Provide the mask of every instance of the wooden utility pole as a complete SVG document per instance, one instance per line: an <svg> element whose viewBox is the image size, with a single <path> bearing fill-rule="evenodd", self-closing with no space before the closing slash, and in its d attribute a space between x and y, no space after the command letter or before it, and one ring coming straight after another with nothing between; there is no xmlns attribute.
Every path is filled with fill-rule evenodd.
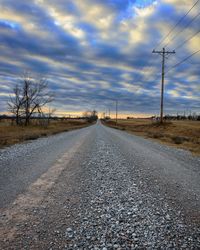
<svg viewBox="0 0 200 250"><path fill-rule="evenodd" d="M116 100L116 124L117 126L118 116L118 100Z"/></svg>
<svg viewBox="0 0 200 250"><path fill-rule="evenodd" d="M152 53L156 53L161 55L162 57L162 75L161 90L161 97L160 112L160 123L163 123L163 114L164 98L164 89L165 73L165 63L166 55L173 54L175 54L175 51L166 51L164 47L162 51L155 51L154 49Z"/></svg>

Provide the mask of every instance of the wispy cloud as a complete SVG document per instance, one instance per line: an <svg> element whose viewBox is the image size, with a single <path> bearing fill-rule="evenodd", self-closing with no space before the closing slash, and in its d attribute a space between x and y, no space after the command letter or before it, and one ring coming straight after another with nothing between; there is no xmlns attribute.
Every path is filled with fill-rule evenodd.
<svg viewBox="0 0 200 250"><path fill-rule="evenodd" d="M1 83L0 92L0 112L6 111L6 100L21 73L27 70L37 74L42 74L48 78L50 88L56 92L55 107L59 110L65 110L76 111L93 108L101 110L114 107L113 100L119 99L120 108L122 112L129 112L158 113L159 107L161 59L150 52L177 22L193 5L194 1L165 0L161 1L146 0L142 1L132 0L62 0L58 1L48 0L32 0L28 1L0 0L1 11L0 16L0 79ZM166 75L166 95L165 106L166 112L171 112L175 109L182 110L190 108L198 111L200 96L199 92L200 78L199 65L200 53L199 53ZM185 19L177 27L159 48L168 43L168 48L173 49L197 32L200 26L200 17L194 18L200 12L200 5L197 5ZM168 58L167 63L168 69L192 53L199 49L200 39L199 34L178 49L176 55Z"/></svg>

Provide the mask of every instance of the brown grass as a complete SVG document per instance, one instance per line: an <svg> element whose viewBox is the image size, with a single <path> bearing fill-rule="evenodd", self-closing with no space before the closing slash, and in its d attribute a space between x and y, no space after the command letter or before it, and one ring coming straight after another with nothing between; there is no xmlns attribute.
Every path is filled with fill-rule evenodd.
<svg viewBox="0 0 200 250"><path fill-rule="evenodd" d="M132 133L148 138L159 141L166 144L191 151L192 153L200 155L200 121L177 121L167 122L162 125L158 123L152 121L148 119L133 119L129 120L118 120L117 127L114 120L106 122L106 125Z"/></svg>
<svg viewBox="0 0 200 250"><path fill-rule="evenodd" d="M59 133L60 132L69 131L75 129L77 129L88 126L91 124L84 120L80 120L75 120L55 121L51 121L49 125L47 126L32 125L25 127L26 126L21 126L11 125L11 123L7 121L1 121L0 124L0 148L18 143L24 141L29 140L33 140L42 137Z"/></svg>

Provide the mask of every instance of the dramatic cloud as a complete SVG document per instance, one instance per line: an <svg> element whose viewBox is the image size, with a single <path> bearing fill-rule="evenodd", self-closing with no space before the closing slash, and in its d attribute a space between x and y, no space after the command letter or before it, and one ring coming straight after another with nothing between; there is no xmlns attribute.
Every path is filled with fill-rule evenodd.
<svg viewBox="0 0 200 250"><path fill-rule="evenodd" d="M0 0L0 82L0 112L7 112L7 100L20 76L25 71L30 71L34 75L43 75L48 79L50 88L56 93L54 105L59 113L72 112L77 112L95 108L101 112L109 109L114 110L115 100L118 99L121 113L134 114L159 114L161 66L161 57L152 53L153 49L161 50L164 45L169 50L176 50L176 54L169 56L166 60L165 113L174 113L186 110L195 112L199 112L200 104L200 76L199 65L200 53L196 54L178 66L172 67L195 52L199 50L200 38L199 28L200 24L200 2L190 12L176 27L165 40L163 40L172 28L188 11L196 1L166 0L159 1L153 0L63 0L56 1L52 0Z"/></svg>

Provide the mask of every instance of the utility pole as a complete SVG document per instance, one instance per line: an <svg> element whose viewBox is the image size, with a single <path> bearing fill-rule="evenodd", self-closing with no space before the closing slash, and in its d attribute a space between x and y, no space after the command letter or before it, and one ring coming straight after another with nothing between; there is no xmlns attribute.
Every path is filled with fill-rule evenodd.
<svg viewBox="0 0 200 250"><path fill-rule="evenodd" d="M117 126L118 114L118 100L116 100L116 124Z"/></svg>
<svg viewBox="0 0 200 250"><path fill-rule="evenodd" d="M164 96L164 89L165 73L165 63L166 55L173 54L175 54L175 51L166 51L164 47L162 51L155 51L154 49L152 53L156 53L161 55L162 57L162 75L161 90L161 97L160 112L160 123L163 123L163 112Z"/></svg>

